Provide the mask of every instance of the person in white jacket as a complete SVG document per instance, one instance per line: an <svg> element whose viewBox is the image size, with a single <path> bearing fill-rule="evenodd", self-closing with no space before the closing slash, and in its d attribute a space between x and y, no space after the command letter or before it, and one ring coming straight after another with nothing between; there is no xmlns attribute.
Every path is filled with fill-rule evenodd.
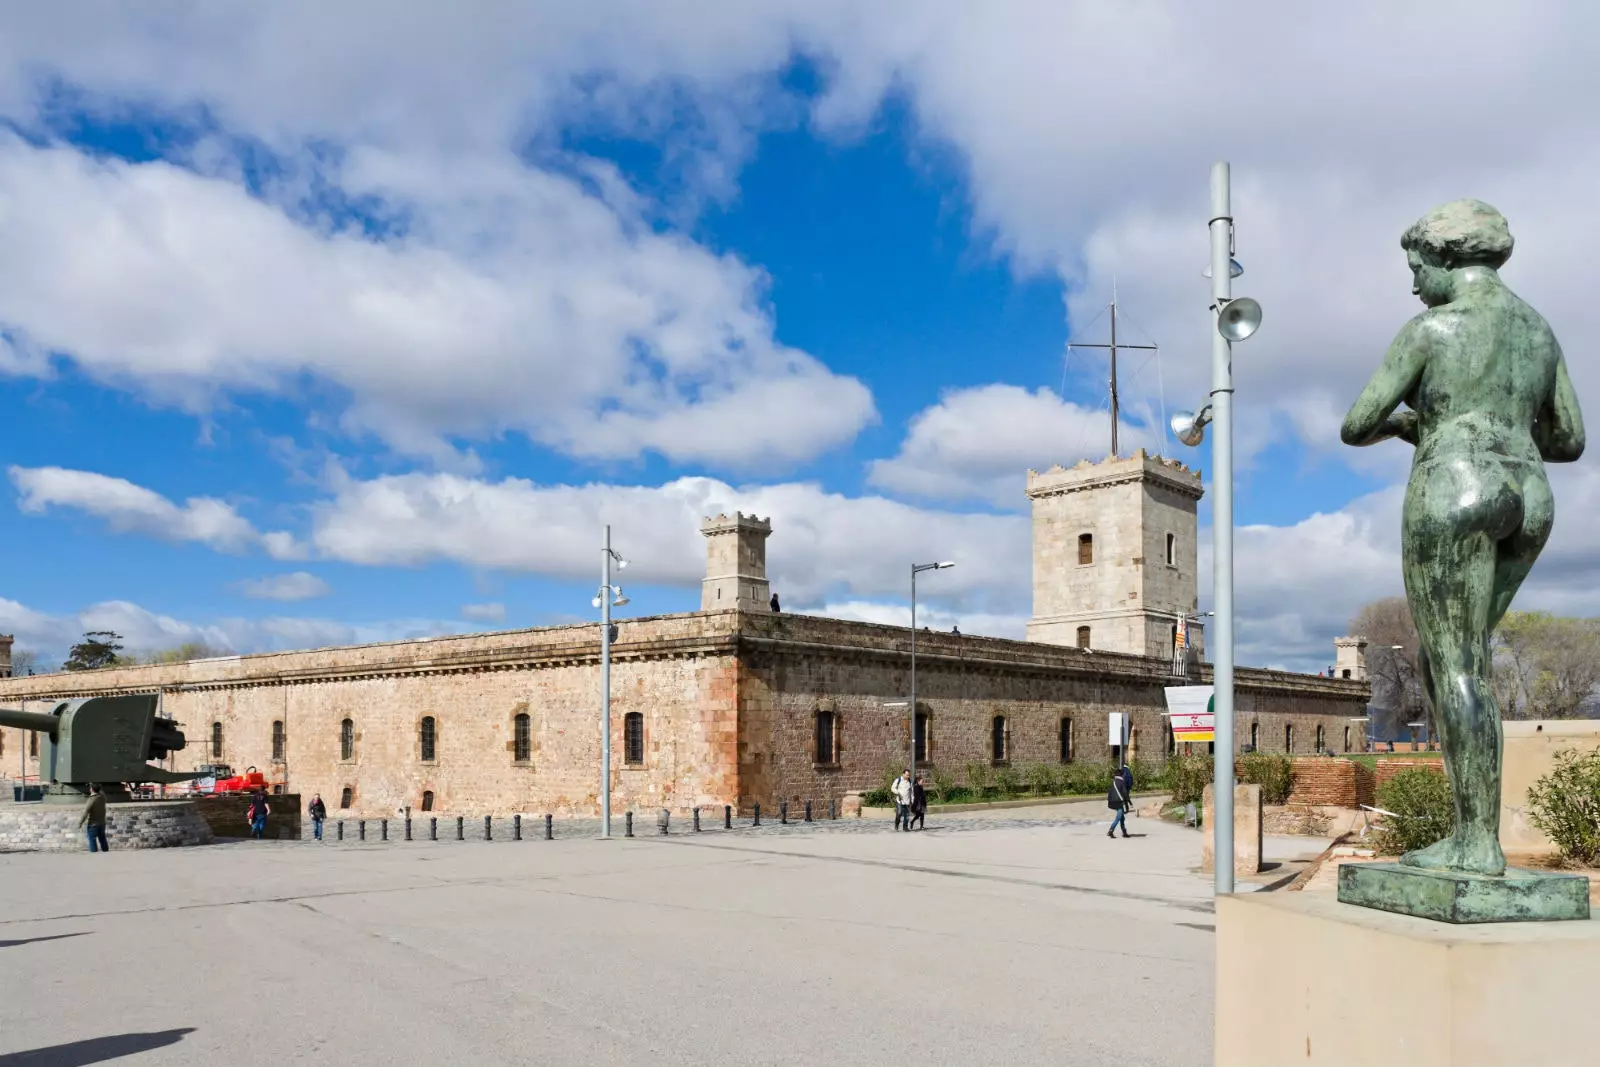
<svg viewBox="0 0 1600 1067"><path fill-rule="evenodd" d="M891 786L891 791L895 799L896 810L895 829L910 831L911 805L914 787L909 769L903 769L900 775Z"/></svg>

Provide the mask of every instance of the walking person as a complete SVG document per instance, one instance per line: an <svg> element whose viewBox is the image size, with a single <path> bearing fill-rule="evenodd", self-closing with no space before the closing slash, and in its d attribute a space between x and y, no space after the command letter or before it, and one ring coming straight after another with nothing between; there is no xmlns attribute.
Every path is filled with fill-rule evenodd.
<svg viewBox="0 0 1600 1067"><path fill-rule="evenodd" d="M1117 812L1108 831L1107 837L1114 837L1116 830L1120 827L1124 838L1130 837L1125 824L1126 815L1131 805L1131 796L1133 785L1132 769L1125 765L1114 774L1107 798L1108 806Z"/></svg>
<svg viewBox="0 0 1600 1067"><path fill-rule="evenodd" d="M911 821L916 824L916 829L925 829L925 819L927 803L926 787L924 779L920 774L914 778L911 802Z"/></svg>
<svg viewBox="0 0 1600 1067"><path fill-rule="evenodd" d="M265 835L266 823L270 810L265 791L258 788L253 794L248 812L251 833L251 837L255 839L263 839Z"/></svg>
<svg viewBox="0 0 1600 1067"><path fill-rule="evenodd" d="M895 830L910 831L911 803L913 793L913 783L908 769L903 769L899 777L897 777L891 787L896 809Z"/></svg>
<svg viewBox="0 0 1600 1067"><path fill-rule="evenodd" d="M323 824L326 817L326 807L319 793L314 795L309 807L309 814L313 824L314 839L320 841L323 837Z"/></svg>
<svg viewBox="0 0 1600 1067"><path fill-rule="evenodd" d="M109 851L105 829L106 815L106 802L100 786L96 784L91 786L90 796L80 817L79 826L87 828L87 836L91 853Z"/></svg>

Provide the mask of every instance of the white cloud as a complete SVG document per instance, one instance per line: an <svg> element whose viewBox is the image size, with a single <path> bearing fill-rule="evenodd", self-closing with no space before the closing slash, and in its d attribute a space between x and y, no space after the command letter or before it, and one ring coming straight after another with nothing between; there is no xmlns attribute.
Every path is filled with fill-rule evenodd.
<svg viewBox="0 0 1600 1067"><path fill-rule="evenodd" d="M1100 460L1109 454L1110 409L1093 410L1065 400L1046 388L1030 391L1016 386L996 384L952 391L914 417L897 456L869 463L869 482L896 493L938 500L981 500L1015 510L1025 509L1026 470L1073 464L1082 459ZM1119 448L1123 455L1142 444L1155 449L1159 442L1142 426L1132 426L1119 419Z"/></svg>
<svg viewBox="0 0 1600 1067"><path fill-rule="evenodd" d="M170 541L197 542L222 552L241 552L260 545L277 558L293 558L300 548L290 535L280 532L262 535L227 502L208 497L191 497L180 506L151 490L123 479L96 473L55 467L27 468L12 466L7 470L20 495L18 506L25 513L39 515L54 507L79 510L104 520L117 533L133 532Z"/></svg>
<svg viewBox="0 0 1600 1067"><path fill-rule="evenodd" d="M298 601L326 596L331 590L327 582L321 578L308 572L300 571L241 581L234 586L237 591L250 598L284 601Z"/></svg>
<svg viewBox="0 0 1600 1067"><path fill-rule="evenodd" d="M461 607L460 612L462 618L474 621L499 623L504 621L506 614L506 609L504 603L494 602L470 604Z"/></svg>

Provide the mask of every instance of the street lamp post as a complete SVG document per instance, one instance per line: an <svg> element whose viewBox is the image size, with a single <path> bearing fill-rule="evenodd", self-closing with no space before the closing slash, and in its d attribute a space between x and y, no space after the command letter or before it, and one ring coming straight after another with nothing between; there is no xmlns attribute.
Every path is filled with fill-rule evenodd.
<svg viewBox="0 0 1600 1067"><path fill-rule="evenodd" d="M1261 307L1254 299L1232 297L1232 279L1244 271L1234 258L1229 163L1214 163L1210 177L1211 210L1209 214L1210 260L1205 274L1211 281L1214 330L1212 337L1212 386L1208 402L1198 413L1178 412L1171 419L1171 429L1180 442L1193 447L1203 440L1206 423L1215 422L1213 441L1213 594L1217 644L1213 656L1215 730L1215 892L1220 896L1233 893L1234 687L1233 522L1233 454L1231 344L1254 335L1261 322Z"/></svg>
<svg viewBox="0 0 1600 1067"><path fill-rule="evenodd" d="M611 726L610 703L610 649L612 638L611 607L627 605L628 600L619 587L611 584L611 568L614 561L619 570L627 568L627 561L611 547L611 525L606 525L604 529L602 584L591 605L601 609L601 733L602 747L601 770L601 812L602 824L601 837L608 839L611 835Z"/></svg>
<svg viewBox="0 0 1600 1067"><path fill-rule="evenodd" d="M911 568L911 644L910 667L910 770L913 782L915 781L917 761L917 727L918 717L916 691L916 642L917 638L916 615L916 579L918 574L926 571L952 568L955 564L952 560L932 563L914 564Z"/></svg>

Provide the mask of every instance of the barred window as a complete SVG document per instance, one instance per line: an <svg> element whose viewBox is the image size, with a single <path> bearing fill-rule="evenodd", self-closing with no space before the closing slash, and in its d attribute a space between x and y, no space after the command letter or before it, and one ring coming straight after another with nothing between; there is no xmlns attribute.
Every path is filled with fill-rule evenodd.
<svg viewBox="0 0 1600 1067"><path fill-rule="evenodd" d="M819 710L815 714L815 762L823 764L832 764L837 762L837 754L835 744L835 712Z"/></svg>
<svg viewBox="0 0 1600 1067"><path fill-rule="evenodd" d="M275 720L272 725L272 760L282 762L285 757L285 732L283 720Z"/></svg>
<svg viewBox="0 0 1600 1067"><path fill-rule="evenodd" d="M424 761L434 761L436 757L436 722L433 716L426 716L421 719L420 728L420 758Z"/></svg>
<svg viewBox="0 0 1600 1067"><path fill-rule="evenodd" d="M211 756L215 759L222 757L223 737L223 725L219 722L213 722L211 729Z"/></svg>
<svg viewBox="0 0 1600 1067"><path fill-rule="evenodd" d="M514 720L514 759L518 762L528 762L531 758L531 717L526 713L519 713Z"/></svg>
<svg viewBox="0 0 1600 1067"><path fill-rule="evenodd" d="M925 712L919 712L915 717L915 737L914 744L916 761L920 763L930 762L929 753L929 744L930 740L929 731L930 721L929 714Z"/></svg>
<svg viewBox="0 0 1600 1067"><path fill-rule="evenodd" d="M624 754L625 764L640 765L644 762L644 728L642 712L628 712L624 719Z"/></svg>
<svg viewBox="0 0 1600 1067"><path fill-rule="evenodd" d="M340 732L340 759L348 761L353 759L354 735L353 720L346 718L341 721Z"/></svg>
<svg viewBox="0 0 1600 1067"><path fill-rule="evenodd" d="M1008 757L1007 732L1007 722L1005 716L995 716L992 721L992 760L997 763L1006 761Z"/></svg>
<svg viewBox="0 0 1600 1067"><path fill-rule="evenodd" d="M1071 762L1073 758L1073 721L1071 717L1065 716L1060 719L1059 728L1059 756L1060 762L1065 763Z"/></svg>

